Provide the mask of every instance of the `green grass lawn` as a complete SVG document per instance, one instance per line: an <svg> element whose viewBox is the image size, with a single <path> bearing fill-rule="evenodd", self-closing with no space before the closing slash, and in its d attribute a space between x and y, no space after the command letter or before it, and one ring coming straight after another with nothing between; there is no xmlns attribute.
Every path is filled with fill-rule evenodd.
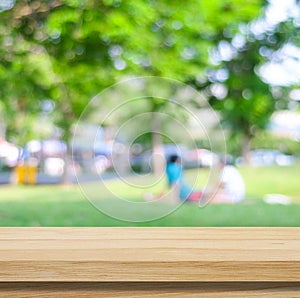
<svg viewBox="0 0 300 298"><path fill-rule="evenodd" d="M185 203L172 213L158 220L141 223L130 223L117 220L105 215L96 209L84 196L77 185L65 187L61 186L0 186L0 226L300 226L300 187L299 183L300 165L289 167L240 168L240 170L245 180L247 191L247 198L244 202L234 205L208 205L200 209L197 204ZM107 186L117 194L122 194L125 199L140 200L145 189L129 187L118 182L111 182ZM261 199L267 193L278 193L290 196L293 200L292 204L286 206L282 205L268 205ZM200 175L195 184L201 185L207 176L206 170L200 170ZM164 180L150 190L156 192L164 188ZM195 177L195 171L186 172L187 179L191 181L192 177ZM104 204L113 204L104 191ZM94 185L91 183L88 188L93 189ZM133 213L139 211L132 208Z"/></svg>

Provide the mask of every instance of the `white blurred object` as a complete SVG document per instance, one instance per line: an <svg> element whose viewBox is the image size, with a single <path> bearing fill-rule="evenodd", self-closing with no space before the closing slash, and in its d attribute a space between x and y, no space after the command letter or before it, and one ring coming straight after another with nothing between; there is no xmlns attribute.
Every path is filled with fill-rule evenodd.
<svg viewBox="0 0 300 298"><path fill-rule="evenodd" d="M54 158L50 157L45 160L45 173L52 176L60 176L63 174L64 170L64 160L60 158Z"/></svg>
<svg viewBox="0 0 300 298"><path fill-rule="evenodd" d="M205 167L211 167L218 161L218 157L217 154L206 149L196 149L192 151L191 150L191 154L197 161L198 165Z"/></svg>
<svg viewBox="0 0 300 298"><path fill-rule="evenodd" d="M0 157L1 157L5 158L5 162L8 166L12 167L16 165L18 160L19 154L19 149L14 145L13 144L1 139L0 140Z"/></svg>
<svg viewBox="0 0 300 298"><path fill-rule="evenodd" d="M276 157L276 161L277 165L282 166L289 166L293 164L295 159L293 156L283 155L285 154L280 154Z"/></svg>
<svg viewBox="0 0 300 298"><path fill-rule="evenodd" d="M67 146L66 145L63 141L57 140L46 140L42 142L42 149L44 154L50 156L61 155L65 154L67 150Z"/></svg>
<svg viewBox="0 0 300 298"><path fill-rule="evenodd" d="M263 199L264 201L269 204L276 204L289 205L291 203L291 199L288 196L280 194L268 194L263 197Z"/></svg>
<svg viewBox="0 0 300 298"><path fill-rule="evenodd" d="M259 150L255 150L251 151L249 155L250 163L253 166L272 166L270 165L288 166L294 164L295 160L295 157L293 156L288 155L284 154L277 150L265 149L257 149ZM243 157L239 157L236 161L236 164L240 166L241 165L245 164L245 161Z"/></svg>
<svg viewBox="0 0 300 298"><path fill-rule="evenodd" d="M103 173L105 170L111 166L111 164L109 160L106 156L102 155L98 155L100 156L95 157L95 164L96 172L99 174Z"/></svg>
<svg viewBox="0 0 300 298"><path fill-rule="evenodd" d="M221 177L221 182L223 185L224 192L228 198L230 198L231 202L233 203L237 203L243 200L245 196L245 186L244 181L241 175L237 169L233 166L229 165L225 165L223 169Z"/></svg>
<svg viewBox="0 0 300 298"><path fill-rule="evenodd" d="M26 144L28 145L26 146L29 152L32 153L36 153L40 151L41 151L42 147L41 142L37 140L32 140Z"/></svg>

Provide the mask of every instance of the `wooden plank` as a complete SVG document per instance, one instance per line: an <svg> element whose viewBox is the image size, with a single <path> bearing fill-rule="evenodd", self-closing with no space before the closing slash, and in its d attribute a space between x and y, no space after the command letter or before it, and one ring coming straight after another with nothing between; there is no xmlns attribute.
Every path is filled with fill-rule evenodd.
<svg viewBox="0 0 300 298"><path fill-rule="evenodd" d="M193 240L197 239L202 240L229 240L234 239L238 240L242 239L257 240L300 240L300 228L272 227L246 227L222 228L208 227L204 228L174 227L167 228L159 227L147 227L143 228L137 227L128 228L112 227L98 228L100 227L74 227L70 228L52 227L17 227L0 228L0 240L27 239L64 239L77 239L81 240L88 239L106 239L110 240L114 239L127 240L132 239L145 240L150 239L165 240L189 240Z"/></svg>
<svg viewBox="0 0 300 298"><path fill-rule="evenodd" d="M154 282L158 281L171 282L178 281L213 282L241 281L258 282L266 281L273 282L300 282L300 228L0 228L0 282L14 281L39 282L47 281L56 282L119 282Z"/></svg>
<svg viewBox="0 0 300 298"><path fill-rule="evenodd" d="M300 293L300 283L235 283L211 283L166 283L162 282L158 283L130 283L126 282L122 283L93 283L89 282L85 283L44 283L0 283L0 291L2 297L77 297L119 297L123 298L130 297L221 297L275 297L299 297Z"/></svg>

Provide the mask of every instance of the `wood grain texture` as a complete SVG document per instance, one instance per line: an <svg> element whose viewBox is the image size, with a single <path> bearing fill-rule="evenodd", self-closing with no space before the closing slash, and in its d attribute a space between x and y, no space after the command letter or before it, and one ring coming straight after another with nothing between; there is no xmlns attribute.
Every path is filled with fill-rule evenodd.
<svg viewBox="0 0 300 298"><path fill-rule="evenodd" d="M0 228L0 282L176 282L228 282L232 281L247 282L300 282L300 228Z"/></svg>
<svg viewBox="0 0 300 298"><path fill-rule="evenodd" d="M236 283L232 282L224 283L199 283L195 282L181 283L159 282L153 283L142 282L136 283L137 282L93 283L88 282L84 283L52 283L37 282L33 283L0 283L0 287L1 297L93 297L119 297L123 298L128 297L222 297L275 297L300 297L300 283Z"/></svg>

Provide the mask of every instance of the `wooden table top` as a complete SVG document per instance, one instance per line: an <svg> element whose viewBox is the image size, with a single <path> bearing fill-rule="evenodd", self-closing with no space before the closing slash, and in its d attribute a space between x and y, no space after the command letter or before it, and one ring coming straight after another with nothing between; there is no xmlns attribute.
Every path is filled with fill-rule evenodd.
<svg viewBox="0 0 300 298"><path fill-rule="evenodd" d="M50 282L117 282L171 282L178 281L189 282L193 281L202 282L243 282L247 281L258 282L266 281L271 282L291 282L300 281L300 228L0 228L0 282Z"/></svg>

